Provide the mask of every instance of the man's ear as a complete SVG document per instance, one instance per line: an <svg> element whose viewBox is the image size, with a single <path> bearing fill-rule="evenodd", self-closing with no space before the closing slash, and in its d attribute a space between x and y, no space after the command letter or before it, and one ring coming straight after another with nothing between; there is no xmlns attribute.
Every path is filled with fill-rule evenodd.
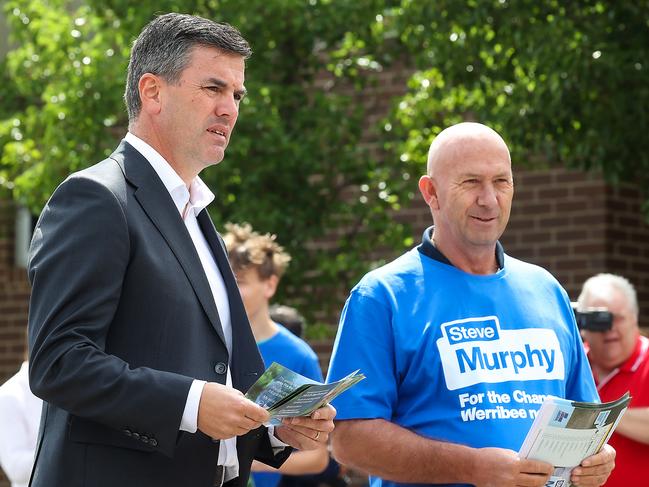
<svg viewBox="0 0 649 487"><path fill-rule="evenodd" d="M266 299L269 300L275 295L279 281L279 277L273 274L269 278L265 280L264 293Z"/></svg>
<svg viewBox="0 0 649 487"><path fill-rule="evenodd" d="M161 78L150 73L145 73L140 79L138 85L139 93L142 105L142 110L150 114L156 114L160 112L161 108L161 93L163 82Z"/></svg>
<svg viewBox="0 0 649 487"><path fill-rule="evenodd" d="M429 175L423 175L419 180L418 186L423 198L428 206L432 209L439 209L439 204L434 180Z"/></svg>

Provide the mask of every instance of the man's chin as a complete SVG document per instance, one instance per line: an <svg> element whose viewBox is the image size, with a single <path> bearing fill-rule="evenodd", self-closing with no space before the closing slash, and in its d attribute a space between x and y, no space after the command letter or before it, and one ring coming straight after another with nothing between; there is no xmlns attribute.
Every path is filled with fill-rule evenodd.
<svg viewBox="0 0 649 487"><path fill-rule="evenodd" d="M494 246L498 240L499 236L494 233L489 235L485 234L471 235L470 242L476 247L490 247Z"/></svg>
<svg viewBox="0 0 649 487"><path fill-rule="evenodd" d="M206 160L205 167L207 167L219 164L224 158L225 154L223 150L222 152L218 152L210 154L210 155Z"/></svg>

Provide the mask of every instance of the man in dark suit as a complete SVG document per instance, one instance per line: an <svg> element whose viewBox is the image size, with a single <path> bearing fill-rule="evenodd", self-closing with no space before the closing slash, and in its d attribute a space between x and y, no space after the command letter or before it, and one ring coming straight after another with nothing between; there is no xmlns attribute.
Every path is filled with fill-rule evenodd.
<svg viewBox="0 0 649 487"><path fill-rule="evenodd" d="M45 400L31 486L42 487L133 487L246 485L253 457L278 467L293 447L310 450L326 442L336 410L327 405L308 418L295 418L274 429L262 427L270 415L243 395L264 369L221 240L204 208L215 198L197 175L203 168L221 161L237 118L239 103L244 95L244 66L251 49L235 28L197 17L167 13L148 23L134 44L130 59L125 97L129 115L129 132L110 158L72 175L57 188L41 214L30 249L29 275L33 287L30 308L30 385L35 394Z"/></svg>

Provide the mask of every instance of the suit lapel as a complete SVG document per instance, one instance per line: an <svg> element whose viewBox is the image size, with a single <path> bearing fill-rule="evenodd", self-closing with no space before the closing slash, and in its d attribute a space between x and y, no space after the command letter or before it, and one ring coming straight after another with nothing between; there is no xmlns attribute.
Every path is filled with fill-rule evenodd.
<svg viewBox="0 0 649 487"><path fill-rule="evenodd" d="M245 392L253 384L264 369L264 364L257 347L245 310L238 287L229 263L223 242L220 238L206 209L204 209L197 217L199 225L211 249L226 286L230 308L232 330L233 350L238 351L231 356L233 382L234 386Z"/></svg>
<svg viewBox="0 0 649 487"><path fill-rule="evenodd" d="M226 251L211 220L206 209L203 209L197 216L198 223L211 249L218 267L221 272L227 292L231 308L239 306L233 306L233 302L240 301L240 296L237 284L227 258Z"/></svg>
<svg viewBox="0 0 649 487"><path fill-rule="evenodd" d="M179 262L193 289L212 325L224 344L226 343L214 298L195 246L170 195L152 167L139 152L123 141L111 157L121 166L126 178L136 187L134 196L167 243Z"/></svg>

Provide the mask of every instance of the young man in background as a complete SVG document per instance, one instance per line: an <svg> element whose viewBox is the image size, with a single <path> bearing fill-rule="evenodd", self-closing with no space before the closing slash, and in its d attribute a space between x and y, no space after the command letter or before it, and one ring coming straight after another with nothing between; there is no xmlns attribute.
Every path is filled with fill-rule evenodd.
<svg viewBox="0 0 649 487"><path fill-rule="evenodd" d="M283 326L272 320L269 311L270 301L275 294L278 284L290 261L290 257L276 241L273 235L256 233L249 224L242 225L230 224L226 226L227 232L224 236L230 262L235 274L246 312L257 344L267 367L276 362L306 377L322 382L323 379L317 356L307 343ZM293 452L282 467L278 470L258 462L253 463L253 479L256 487L275 487L279 484L282 474L297 475L319 473L326 468L328 461L328 453L324 444L322 448L308 451Z"/></svg>

